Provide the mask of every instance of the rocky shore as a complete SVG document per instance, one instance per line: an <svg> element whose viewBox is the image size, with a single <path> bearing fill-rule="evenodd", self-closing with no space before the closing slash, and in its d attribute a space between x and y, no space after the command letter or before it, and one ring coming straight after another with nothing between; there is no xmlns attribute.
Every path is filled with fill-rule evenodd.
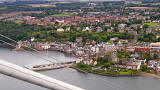
<svg viewBox="0 0 160 90"><path fill-rule="evenodd" d="M142 73L139 75L143 76L147 76L156 78L160 79L160 74L156 74L148 73Z"/></svg>
<svg viewBox="0 0 160 90"><path fill-rule="evenodd" d="M25 49L22 48L16 48L12 49L12 51L21 51Z"/></svg>

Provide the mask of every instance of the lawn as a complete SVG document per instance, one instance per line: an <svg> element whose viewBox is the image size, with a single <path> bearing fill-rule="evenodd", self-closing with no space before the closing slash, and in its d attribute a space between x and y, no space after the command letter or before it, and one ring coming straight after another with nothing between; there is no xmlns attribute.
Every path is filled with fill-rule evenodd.
<svg viewBox="0 0 160 90"><path fill-rule="evenodd" d="M19 24L23 23L25 21L14 21L14 23Z"/></svg>
<svg viewBox="0 0 160 90"><path fill-rule="evenodd" d="M160 24L160 23L144 23L144 25L152 26L156 26Z"/></svg>

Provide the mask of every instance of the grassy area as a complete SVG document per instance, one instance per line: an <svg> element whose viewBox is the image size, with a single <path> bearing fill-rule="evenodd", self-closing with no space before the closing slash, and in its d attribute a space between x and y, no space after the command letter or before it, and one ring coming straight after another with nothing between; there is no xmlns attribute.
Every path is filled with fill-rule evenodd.
<svg viewBox="0 0 160 90"><path fill-rule="evenodd" d="M156 26L160 24L160 23L144 23L144 25L152 26Z"/></svg>
<svg viewBox="0 0 160 90"><path fill-rule="evenodd" d="M21 24L25 21L15 21L13 22L17 24Z"/></svg>
<svg viewBox="0 0 160 90"><path fill-rule="evenodd" d="M68 16L73 16L70 14L55 14L50 16L63 16L61 17Z"/></svg>
<svg viewBox="0 0 160 90"><path fill-rule="evenodd" d="M7 7L4 7L0 8L0 10L4 10L8 8Z"/></svg>
<svg viewBox="0 0 160 90"><path fill-rule="evenodd" d="M135 5L142 5L144 6L145 5L160 5L160 3L142 3L138 4Z"/></svg>
<svg viewBox="0 0 160 90"><path fill-rule="evenodd" d="M133 73L131 71L128 71L124 72L120 72L121 75L127 75Z"/></svg>
<svg viewBox="0 0 160 90"><path fill-rule="evenodd" d="M28 6L35 7L56 7L56 5L54 4L28 4Z"/></svg>
<svg viewBox="0 0 160 90"><path fill-rule="evenodd" d="M148 10L158 9L158 7L129 7L129 8L137 10L143 10L150 9Z"/></svg>
<svg viewBox="0 0 160 90"><path fill-rule="evenodd" d="M140 71L134 70L127 70L124 68L111 68L109 69L108 67L108 70L100 69L93 69L92 66L86 64L80 63L76 64L74 66L82 70L88 71L92 71L97 72L104 74L117 75L127 75L136 74L140 73Z"/></svg>

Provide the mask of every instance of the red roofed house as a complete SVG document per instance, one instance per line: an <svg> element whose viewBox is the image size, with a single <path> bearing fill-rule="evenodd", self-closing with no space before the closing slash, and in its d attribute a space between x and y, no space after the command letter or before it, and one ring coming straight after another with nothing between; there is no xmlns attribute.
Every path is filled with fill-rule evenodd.
<svg viewBox="0 0 160 90"><path fill-rule="evenodd" d="M150 50L150 48L146 47L135 47L135 52L149 52Z"/></svg>

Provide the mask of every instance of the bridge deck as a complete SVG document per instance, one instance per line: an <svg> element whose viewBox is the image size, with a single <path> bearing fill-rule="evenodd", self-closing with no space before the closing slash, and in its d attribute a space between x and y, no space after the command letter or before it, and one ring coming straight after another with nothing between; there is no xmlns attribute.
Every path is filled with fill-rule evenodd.
<svg viewBox="0 0 160 90"><path fill-rule="evenodd" d="M16 78L24 81L27 82L37 85L50 89L55 90L84 90L84 89L71 85L55 79L44 75L38 73L24 68L14 64L6 62L7 61L1 60L0 61L0 73Z"/></svg>

